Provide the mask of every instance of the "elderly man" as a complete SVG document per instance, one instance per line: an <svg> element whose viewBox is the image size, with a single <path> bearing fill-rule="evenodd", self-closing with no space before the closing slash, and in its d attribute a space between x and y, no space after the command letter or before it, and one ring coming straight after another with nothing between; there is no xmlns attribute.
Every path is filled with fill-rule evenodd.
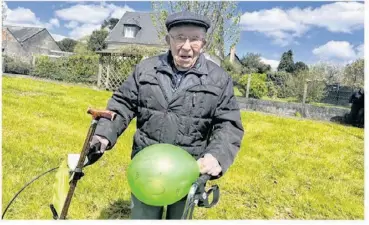
<svg viewBox="0 0 369 225"><path fill-rule="evenodd" d="M170 48L167 53L143 60L136 66L133 73L112 96L108 103L107 109L118 113L116 118L113 122L105 119L100 120L91 144L101 143L101 155L106 150L112 149L118 138L125 130L133 118L137 117L137 130L134 136L133 150L131 155L132 159L139 151L148 146L157 143L168 143L181 147L190 153L199 163L201 174L210 174L214 180L224 175L233 162L239 150L244 132L240 117L240 111L233 92L232 79L224 70L203 56L203 48L206 43L205 36L211 24L207 18L188 12L171 14L166 21L167 34L166 41ZM132 219L162 219L163 207L150 206L141 202L132 194ZM183 212L186 198L167 207L167 219L180 219Z"/></svg>

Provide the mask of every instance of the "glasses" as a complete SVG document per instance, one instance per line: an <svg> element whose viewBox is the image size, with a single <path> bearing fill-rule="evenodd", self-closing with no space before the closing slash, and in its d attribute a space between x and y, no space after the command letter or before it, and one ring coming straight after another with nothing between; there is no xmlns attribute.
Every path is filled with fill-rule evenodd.
<svg viewBox="0 0 369 225"><path fill-rule="evenodd" d="M188 38L189 42L190 40L190 44L192 47L196 47L200 46L204 39L203 37L193 36L192 37L188 36L180 35L174 36L170 34L168 35L174 40L177 45L184 45Z"/></svg>

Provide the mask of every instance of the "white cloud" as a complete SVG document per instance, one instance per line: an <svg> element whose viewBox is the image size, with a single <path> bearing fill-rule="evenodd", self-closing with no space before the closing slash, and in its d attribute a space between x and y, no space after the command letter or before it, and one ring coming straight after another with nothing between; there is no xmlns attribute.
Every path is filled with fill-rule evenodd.
<svg viewBox="0 0 369 225"><path fill-rule="evenodd" d="M83 25L76 27L72 30L69 34L70 37L75 39L79 39L91 34L94 30L100 29L101 25L97 24L83 24Z"/></svg>
<svg viewBox="0 0 369 225"><path fill-rule="evenodd" d="M346 41L330 41L325 44L320 46L313 49L312 53L317 56L320 60L324 60L343 61L350 61L360 57L360 54L362 54L363 46L364 45L360 45L355 48L353 45Z"/></svg>
<svg viewBox="0 0 369 225"><path fill-rule="evenodd" d="M19 7L15 9L9 9L5 3L6 13L6 18L4 22L4 25L10 25L28 27L39 27L46 28L50 30L54 28L55 27L59 27L59 21L55 18L50 19L48 23L47 22L43 22L38 18L36 17L35 13L31 10L27 8Z"/></svg>
<svg viewBox="0 0 369 225"><path fill-rule="evenodd" d="M59 27L60 26L59 21L57 18L53 18L49 20L49 24L54 25L52 26Z"/></svg>
<svg viewBox="0 0 369 225"><path fill-rule="evenodd" d="M67 37L62 35L51 33L51 36L56 40L54 41L59 41L65 38L67 38Z"/></svg>
<svg viewBox="0 0 369 225"><path fill-rule="evenodd" d="M80 4L71 6L67 8L62 9L55 11L57 17L62 20L70 21L63 26L72 30L69 33L70 37L78 39L91 34L95 29L100 29L102 22L106 19L112 17L120 19L126 11L133 11L135 10L125 5L124 7L117 6L113 4L108 4L104 3L92 5L88 3L84 4Z"/></svg>
<svg viewBox="0 0 369 225"><path fill-rule="evenodd" d="M272 70L272 71L276 71L279 64L279 61L270 59L267 59L263 57L260 57L261 61L266 64L269 64L271 66Z"/></svg>
<svg viewBox="0 0 369 225"><path fill-rule="evenodd" d="M114 17L120 19L126 11L134 11L133 9L125 5L124 7L120 7L113 4L109 4L91 5L90 4L86 5L79 4L70 7L59 10L55 12L57 16L61 19L69 21L74 21L82 23L97 24L97 23L101 24L104 20L110 17Z"/></svg>
<svg viewBox="0 0 369 225"><path fill-rule="evenodd" d="M7 11L7 13L6 22L13 23L28 23L32 24L35 23L40 23L40 22L38 18L37 19L34 13L29 9L27 8L19 7L13 10L8 8Z"/></svg>
<svg viewBox="0 0 369 225"><path fill-rule="evenodd" d="M106 6L111 10L111 14L110 17L115 18L116 18L120 19L127 11L131 12L135 11L135 10L126 5L124 7L120 7L113 4L110 4Z"/></svg>
<svg viewBox="0 0 369 225"><path fill-rule="evenodd" d="M65 24L65 27L71 29L75 28L80 24L78 22L74 21L70 21L69 23Z"/></svg>
<svg viewBox="0 0 369 225"><path fill-rule="evenodd" d="M362 58L364 57L364 44L362 44L356 47L357 53L357 57Z"/></svg>
<svg viewBox="0 0 369 225"><path fill-rule="evenodd" d="M296 37L300 37L313 27L321 27L333 32L342 32L349 33L357 29L363 28L364 20L364 4L357 2L338 2L324 5L318 8L312 9L311 7L302 9L297 7L286 10L276 8L251 12L247 12L242 15L240 23L243 30L250 31L260 32L273 39L274 43L284 46L293 43Z"/></svg>

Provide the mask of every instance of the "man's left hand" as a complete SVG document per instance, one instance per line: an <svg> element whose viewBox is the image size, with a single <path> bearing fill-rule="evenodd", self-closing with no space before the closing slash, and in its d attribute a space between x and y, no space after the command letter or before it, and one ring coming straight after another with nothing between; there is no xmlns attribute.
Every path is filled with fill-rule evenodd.
<svg viewBox="0 0 369 225"><path fill-rule="evenodd" d="M204 157L197 160L198 163L200 168L200 173L203 174L208 174L212 176L216 176L220 174L222 170L222 169L217 159L210 154L205 154Z"/></svg>

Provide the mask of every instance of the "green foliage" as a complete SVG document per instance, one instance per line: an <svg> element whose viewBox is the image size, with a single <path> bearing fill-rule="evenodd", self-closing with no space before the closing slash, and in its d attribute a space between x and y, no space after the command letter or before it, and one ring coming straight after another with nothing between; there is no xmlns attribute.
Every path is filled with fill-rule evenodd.
<svg viewBox="0 0 369 225"><path fill-rule="evenodd" d="M32 72L32 75L43 78L46 78L58 80L63 80L63 76L64 77L68 76L68 72L64 70L66 62L65 58L59 59L51 59L47 56L43 56L39 56L36 60L35 66Z"/></svg>
<svg viewBox="0 0 369 225"><path fill-rule="evenodd" d="M70 178L69 173L69 169L67 163L67 159L63 160L55 175L55 181L53 185L53 192L52 203L54 206L58 214L58 216L60 216L64 205L65 200L67 196L69 189L69 180Z"/></svg>
<svg viewBox="0 0 369 225"><path fill-rule="evenodd" d="M347 86L356 87L363 87L364 85L364 72L365 68L364 63L364 59L358 59L356 60L350 64L346 65L344 71L344 77L343 81Z"/></svg>
<svg viewBox="0 0 369 225"><path fill-rule="evenodd" d="M221 62L221 66L232 78L234 83L236 84L239 80L241 76L241 72L242 70L240 65L236 63L233 63L233 64L228 60L224 60Z"/></svg>
<svg viewBox="0 0 369 225"><path fill-rule="evenodd" d="M69 38L66 38L62 39L63 40L57 42L58 45L62 51L71 52L73 52L76 45L77 45L77 41Z"/></svg>
<svg viewBox="0 0 369 225"><path fill-rule="evenodd" d="M278 91L276 87L272 81L267 81L266 83L267 89L268 91L267 96L271 98L275 98L278 97Z"/></svg>
<svg viewBox="0 0 369 225"><path fill-rule="evenodd" d="M303 116L297 111L295 114L296 117L301 118Z"/></svg>
<svg viewBox="0 0 369 225"><path fill-rule="evenodd" d="M151 46L146 46L134 44L130 45L124 45L120 47L114 52L118 53L122 53L125 54L129 56L145 57L149 57L157 55L166 51L167 51L167 48Z"/></svg>
<svg viewBox="0 0 369 225"><path fill-rule="evenodd" d="M74 53L83 55L90 54L95 54L92 50L88 49L87 41L88 42L87 40L86 42L78 41L74 49Z"/></svg>
<svg viewBox="0 0 369 225"><path fill-rule="evenodd" d="M304 86L307 81L307 88L306 103L313 102L318 102L325 97L326 93L325 89L326 85L325 80L321 78L324 71L322 67L316 66L311 66L308 70L304 70L294 75L289 77L286 83L287 85L288 91L291 97L296 97L300 103L303 99L304 91Z"/></svg>
<svg viewBox="0 0 369 225"><path fill-rule="evenodd" d="M286 83L289 78L290 74L284 71L276 71L274 72L269 72L267 76L267 80L268 82L272 82L274 84L269 84L269 90L271 90L273 94L274 93L276 92L276 97L281 98L285 98L290 97L290 93L287 87Z"/></svg>
<svg viewBox="0 0 369 225"><path fill-rule="evenodd" d="M280 117L262 113L241 111L242 126L247 130L238 155L224 178L210 181L208 186L216 184L220 187L221 195L219 203L211 209L196 207L194 211L194 219L205 220L243 220L247 219L274 220L364 220L365 175L364 156L364 130L327 122ZM104 108L112 92L95 90L77 85L66 85L16 77L2 76L2 114L3 118L2 131L2 205L4 209L16 192L33 177L59 164L70 153L79 153L84 141L91 119L86 113L87 106ZM84 169L85 175L78 184L68 214L69 220L103 220L129 218L130 193L128 183L124 174L131 160L132 143L136 125L135 119L121 136L114 150L108 152L95 164ZM4 219L9 220L52 220L49 206L53 192L52 185L55 181L54 173L43 177L25 189L11 206Z"/></svg>
<svg viewBox="0 0 369 225"><path fill-rule="evenodd" d="M104 20L103 24L101 25L101 29L103 29L107 27L108 27L109 30L112 30L116 25L119 21L119 19L117 18L109 18L108 20Z"/></svg>
<svg viewBox="0 0 369 225"><path fill-rule="evenodd" d="M249 92L249 97L259 99L267 95L268 91L268 89L266 83L266 74L259 74L255 73L251 75L251 80ZM241 77L239 81L239 84L243 86L244 90L246 90L248 81L249 74L246 74Z"/></svg>
<svg viewBox="0 0 369 225"><path fill-rule="evenodd" d="M98 71L98 55L83 55L77 54L68 57L54 58L50 58L47 56L40 56L37 58L35 67L32 73L34 76L62 81L71 82L94 82Z"/></svg>
<svg viewBox="0 0 369 225"><path fill-rule="evenodd" d="M32 68L32 65L29 63L24 62L8 56L4 54L3 58L4 68L4 72L9 73L15 74L19 74L28 75L30 72Z"/></svg>
<svg viewBox="0 0 369 225"><path fill-rule="evenodd" d="M252 53L246 53L248 54L241 59L241 60L243 68L242 67L242 72L245 73L265 73L271 70L271 66L261 61L261 56L260 54Z"/></svg>
<svg viewBox="0 0 369 225"><path fill-rule="evenodd" d="M303 70L307 70L309 69L308 67L304 62L298 61L297 63L296 61L294 68L294 72L297 73Z"/></svg>
<svg viewBox="0 0 369 225"><path fill-rule="evenodd" d="M295 66L293 58L293 54L292 50L290 50L288 51L283 53L279 64L277 70L278 71L285 71L289 73L293 73L295 69Z"/></svg>
<svg viewBox="0 0 369 225"><path fill-rule="evenodd" d="M90 36L90 37L87 43L87 46L90 51L99 51L104 49L108 46L107 45L105 42L105 40L109 33L107 30L101 29L99 30L94 30Z"/></svg>

